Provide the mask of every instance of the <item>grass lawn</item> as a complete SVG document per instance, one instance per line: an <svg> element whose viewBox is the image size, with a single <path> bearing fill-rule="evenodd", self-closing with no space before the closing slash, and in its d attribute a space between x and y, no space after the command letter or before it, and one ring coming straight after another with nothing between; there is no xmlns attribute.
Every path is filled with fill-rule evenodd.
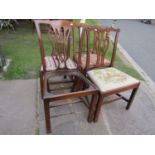
<svg viewBox="0 0 155 155"><path fill-rule="evenodd" d="M38 73L40 66L40 56L38 42L37 36L35 31L33 28L32 24L23 24L21 23L17 28L15 32L10 30L9 32L6 30L0 32L0 48L5 55L12 60L7 72L4 75L4 79L10 80L15 79L25 79L36 78L38 77ZM117 55L116 59L115 66L135 77L139 79L143 79L141 77L132 67L125 64L121 60ZM45 39L45 49L46 51L50 51L50 45L47 39ZM91 20L87 19L86 22L91 25L97 24L96 20ZM79 21L78 19L74 21ZM110 57L110 54L107 56Z"/></svg>
<svg viewBox="0 0 155 155"><path fill-rule="evenodd" d="M5 79L19 79L36 78L39 68L40 60L40 56L39 52L37 36L35 32L33 32L32 25L28 24L23 27L22 28L22 24L18 27L16 31L14 32L10 30L9 32L5 31L0 32L0 47L2 51L6 56L6 57L11 59L12 60L7 72L5 73L4 78Z"/></svg>

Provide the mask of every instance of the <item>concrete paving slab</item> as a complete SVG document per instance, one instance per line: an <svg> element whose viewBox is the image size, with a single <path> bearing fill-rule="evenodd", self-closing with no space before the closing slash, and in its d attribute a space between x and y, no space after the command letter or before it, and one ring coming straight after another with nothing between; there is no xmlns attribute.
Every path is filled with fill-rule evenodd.
<svg viewBox="0 0 155 155"><path fill-rule="evenodd" d="M52 135L96 135L121 134L127 135L132 134L155 134L155 120L154 122L155 114L155 96L150 89L146 83L142 82L141 81L141 85L133 104L129 111L125 111L126 103L121 100L113 103L103 105L100 117L98 123L91 123L91 124L87 122L88 110L83 103L80 104L65 106L57 108L51 110L51 115L54 115L58 117L51 118L52 127L53 131ZM44 111L43 105L40 99L39 84L36 80L17 80L15 81L0 81L0 134L8 134L12 135L17 134L36 134L36 129L39 129L39 134L46 134L45 129ZM38 115L35 115L37 111ZM60 115L62 114L68 114L66 115ZM125 94L128 95L128 93Z"/></svg>
<svg viewBox="0 0 155 155"><path fill-rule="evenodd" d="M55 108L50 110L51 116L54 112L55 115L61 115L60 116L52 118L51 117L52 131L53 129L52 134L55 135L83 135L102 134L108 134L108 133L104 124L95 125L94 123L88 123L87 120L88 112L88 108L82 103L74 105L67 105L60 108ZM40 99L39 106L40 110L39 118L40 134L46 135L44 114L42 101ZM60 114L65 114L67 115L62 115Z"/></svg>
<svg viewBox="0 0 155 155"><path fill-rule="evenodd" d="M0 81L0 135L16 135L14 134L20 135L35 134L36 124L36 118L35 120L36 115L36 111L35 107L36 101L36 80L16 80L14 81Z"/></svg>
<svg viewBox="0 0 155 155"><path fill-rule="evenodd" d="M155 120L154 122L155 114L155 98L154 94L151 94L148 86L143 82L142 82L139 90L132 106L129 111L125 111L126 103L122 100L108 104L103 105L101 114L98 123L87 123L88 110L81 102L81 104L66 106L55 108L51 110L51 115L60 115L56 117L51 118L52 127L53 131L52 135L105 135L112 134L116 135L119 134L123 135L144 134L155 134ZM40 134L46 134L45 129L45 125L43 105L41 101L36 102L36 92L39 99L40 99L40 93L36 90L38 86L36 80L18 80L14 81L0 81L0 134L6 135L7 134L11 135L20 134L36 134L35 129L39 128ZM38 117L36 117L36 112L38 112ZM66 115L61 115L59 114L68 114ZM128 93L125 94L128 95Z"/></svg>
<svg viewBox="0 0 155 155"><path fill-rule="evenodd" d="M118 101L114 103L104 105L102 108L102 112L101 117L103 117L105 123L106 120L107 124L108 129L109 127L109 132L112 134L126 134L130 135L137 134L155 134L155 120L154 122L155 114L155 106L154 101L152 101L150 97L147 94L147 90L143 88L145 88L143 83L142 83L137 95L131 108L129 111L126 111L125 108L126 103ZM97 122L100 123L102 122Z"/></svg>
<svg viewBox="0 0 155 155"><path fill-rule="evenodd" d="M155 107L154 100L155 102L155 97L150 94L147 93L150 92L146 89L149 89L145 84L143 81L142 83L139 90L137 95L131 108L129 111L125 110L126 104L123 100L119 100L119 101L103 105L102 107L102 111L98 122L96 123L88 123L87 121L88 109L83 106L85 105L81 104L73 105L68 107L68 110L66 107L68 106L62 107L60 111L53 109L54 113L68 112L68 114L71 110L73 113L68 115L52 118L51 119L52 126L53 132L52 134L57 135L103 135L112 134L116 135L118 134L122 135L147 134L155 134L155 120L154 122L155 114ZM42 109L42 114L39 115L42 117L39 122L40 126L40 134L46 134L45 129L45 124L43 111ZM41 102L38 104L40 104L39 108L43 109ZM127 91L126 95L130 94ZM84 110L79 110L82 109Z"/></svg>

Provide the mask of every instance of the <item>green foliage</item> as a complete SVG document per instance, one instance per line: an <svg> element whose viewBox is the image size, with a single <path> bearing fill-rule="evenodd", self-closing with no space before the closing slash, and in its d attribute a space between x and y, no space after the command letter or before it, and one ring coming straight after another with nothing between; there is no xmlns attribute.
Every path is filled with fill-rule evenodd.
<svg viewBox="0 0 155 155"><path fill-rule="evenodd" d="M14 30L15 29L15 25L18 24L17 20L15 19L1 19L0 22L0 31L4 29L5 28Z"/></svg>

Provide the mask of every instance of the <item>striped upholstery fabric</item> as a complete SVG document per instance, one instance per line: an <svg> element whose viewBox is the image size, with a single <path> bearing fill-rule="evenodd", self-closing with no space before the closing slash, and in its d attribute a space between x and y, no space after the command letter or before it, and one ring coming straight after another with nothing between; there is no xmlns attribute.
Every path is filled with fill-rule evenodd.
<svg viewBox="0 0 155 155"><path fill-rule="evenodd" d="M90 56L90 69L92 66L93 68L95 64L96 65L97 58L97 54L93 53L91 53ZM86 60L87 56L86 53L82 53L81 56L81 65L82 69L85 69L86 67ZM110 61L106 59L104 59L104 64L105 66L109 66L110 65ZM78 62L78 54L77 52L74 56L75 61Z"/></svg>
<svg viewBox="0 0 155 155"><path fill-rule="evenodd" d="M104 93L105 92L112 90L117 89L128 86L130 85L139 83L140 82L136 79L121 71L115 68L111 67L110 68L100 69L95 69L87 72L87 73L90 78L99 89L100 91Z"/></svg>
<svg viewBox="0 0 155 155"><path fill-rule="evenodd" d="M55 56L51 57L53 56L47 56L45 57L46 69L48 71L53 71L57 69L58 69L58 61L56 58ZM77 67L76 63L71 59L69 57L66 63L68 69L76 69ZM64 68L65 66L64 62L63 62L59 61L60 62L62 62L60 64L60 68Z"/></svg>

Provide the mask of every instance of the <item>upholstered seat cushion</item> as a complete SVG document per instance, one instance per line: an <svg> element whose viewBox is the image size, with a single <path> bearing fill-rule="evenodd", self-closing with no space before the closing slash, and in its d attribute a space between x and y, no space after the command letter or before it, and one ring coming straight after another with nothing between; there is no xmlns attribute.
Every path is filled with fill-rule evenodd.
<svg viewBox="0 0 155 155"><path fill-rule="evenodd" d="M90 67L94 67L94 65L96 65L97 58L97 54L93 53L91 53L90 56ZM81 65L82 69L85 69L86 67L86 60L87 56L86 53L82 53L81 56ZM110 65L110 61L106 59L104 59L104 64L105 66L109 66ZM78 53L75 53L74 58L77 63L78 61Z"/></svg>
<svg viewBox="0 0 155 155"><path fill-rule="evenodd" d="M52 71L57 69L58 67L58 61L55 56L48 56L46 57L45 58L46 70L48 71ZM76 69L77 67L76 63L70 58L68 58L66 62L66 65L68 69ZM64 62L59 61L60 63L60 68L64 68L65 66Z"/></svg>
<svg viewBox="0 0 155 155"><path fill-rule="evenodd" d="M96 69L88 71L87 73L89 77L99 89L101 92L105 92L110 91L116 89L117 89L128 86L130 85L139 83L140 82L136 79L121 71L115 68L111 67L110 68L100 69Z"/></svg>

